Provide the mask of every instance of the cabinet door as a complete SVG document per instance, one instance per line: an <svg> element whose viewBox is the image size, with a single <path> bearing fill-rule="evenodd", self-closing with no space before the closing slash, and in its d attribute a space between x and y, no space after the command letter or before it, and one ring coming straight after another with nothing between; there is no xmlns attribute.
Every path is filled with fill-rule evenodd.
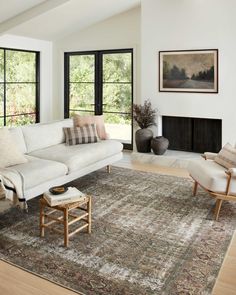
<svg viewBox="0 0 236 295"><path fill-rule="evenodd" d="M192 118L178 117L163 116L163 136L167 138L169 141L169 149L174 150L188 151L192 151Z"/></svg>
<svg viewBox="0 0 236 295"><path fill-rule="evenodd" d="M206 119L194 118L193 121L193 151L196 152L200 153L207 152L219 152L219 149L220 151L222 145L221 141L222 131L222 125L221 120L215 119Z"/></svg>

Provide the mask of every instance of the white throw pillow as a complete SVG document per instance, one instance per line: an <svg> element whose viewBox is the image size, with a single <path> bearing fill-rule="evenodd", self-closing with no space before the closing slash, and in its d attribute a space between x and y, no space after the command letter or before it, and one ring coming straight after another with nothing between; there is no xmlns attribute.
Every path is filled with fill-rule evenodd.
<svg viewBox="0 0 236 295"><path fill-rule="evenodd" d="M234 148L231 144L227 143L221 150L215 158L215 162L216 162L226 168L231 168L236 167L236 148Z"/></svg>
<svg viewBox="0 0 236 295"><path fill-rule="evenodd" d="M19 164L25 163L28 161L27 160L24 156L19 150L16 146L12 137L8 129L6 128L0 128L0 168L3 168Z"/></svg>

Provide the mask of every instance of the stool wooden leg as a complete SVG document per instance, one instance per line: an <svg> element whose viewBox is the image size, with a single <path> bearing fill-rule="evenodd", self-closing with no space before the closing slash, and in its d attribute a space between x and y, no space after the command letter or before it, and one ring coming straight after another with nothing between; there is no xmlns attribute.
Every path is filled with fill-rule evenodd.
<svg viewBox="0 0 236 295"><path fill-rule="evenodd" d="M111 173L111 166L109 165L106 166L107 172L107 173Z"/></svg>
<svg viewBox="0 0 236 295"><path fill-rule="evenodd" d="M66 208L63 210L64 218L64 246L67 247L68 247L69 241L69 235L68 220L68 208Z"/></svg>
<svg viewBox="0 0 236 295"><path fill-rule="evenodd" d="M88 219L88 226L87 230L90 235L91 232L91 224L92 222L91 217L91 213L92 205L91 198L89 195L89 200L87 204Z"/></svg>
<svg viewBox="0 0 236 295"><path fill-rule="evenodd" d="M217 222L219 215L222 204L223 200L219 199L216 200L215 211L215 219Z"/></svg>
<svg viewBox="0 0 236 295"><path fill-rule="evenodd" d="M195 180L193 190L193 196L196 196L198 185L198 184Z"/></svg>
<svg viewBox="0 0 236 295"><path fill-rule="evenodd" d="M40 201L40 237L44 237L45 233L45 229L43 225L44 225L44 207L45 207Z"/></svg>

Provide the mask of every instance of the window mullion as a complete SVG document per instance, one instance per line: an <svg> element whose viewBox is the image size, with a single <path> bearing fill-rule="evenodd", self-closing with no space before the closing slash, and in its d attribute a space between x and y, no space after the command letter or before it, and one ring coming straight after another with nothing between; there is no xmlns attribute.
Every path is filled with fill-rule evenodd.
<svg viewBox="0 0 236 295"><path fill-rule="evenodd" d="M35 82L36 80L35 87L35 104L36 118L36 123L39 123L40 121L40 54L41 53L37 52L35 58Z"/></svg>
<svg viewBox="0 0 236 295"><path fill-rule="evenodd" d="M3 81L4 89L3 107L4 124L5 127L6 125L6 51L4 48L4 77Z"/></svg>
<svg viewBox="0 0 236 295"><path fill-rule="evenodd" d="M69 118L70 114L70 81L69 77L70 69L70 57L69 53L65 53L64 56L64 118Z"/></svg>
<svg viewBox="0 0 236 295"><path fill-rule="evenodd" d="M95 55L95 114L97 115L101 115L102 113L102 53L98 51Z"/></svg>

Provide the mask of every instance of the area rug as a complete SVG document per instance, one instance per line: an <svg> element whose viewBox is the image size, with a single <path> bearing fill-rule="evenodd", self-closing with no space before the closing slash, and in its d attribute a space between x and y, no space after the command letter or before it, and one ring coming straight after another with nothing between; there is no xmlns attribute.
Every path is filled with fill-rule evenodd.
<svg viewBox="0 0 236 295"><path fill-rule="evenodd" d="M16 209L11 209L0 215L0 257L46 278L64 285L86 295L139 295L164 294L168 295L187 294L210 294L228 246L236 226L236 205L224 201L218 222L214 221L212 213L214 201L201 189L196 197L191 197L192 181L188 179L143 172L113 167L110 175L103 169L81 178L70 184L93 196L92 227L92 234L80 233L72 238L68 249L63 248L63 238L57 234L46 232L46 238L39 238L39 199L35 199L29 202L29 214L23 213Z"/></svg>

